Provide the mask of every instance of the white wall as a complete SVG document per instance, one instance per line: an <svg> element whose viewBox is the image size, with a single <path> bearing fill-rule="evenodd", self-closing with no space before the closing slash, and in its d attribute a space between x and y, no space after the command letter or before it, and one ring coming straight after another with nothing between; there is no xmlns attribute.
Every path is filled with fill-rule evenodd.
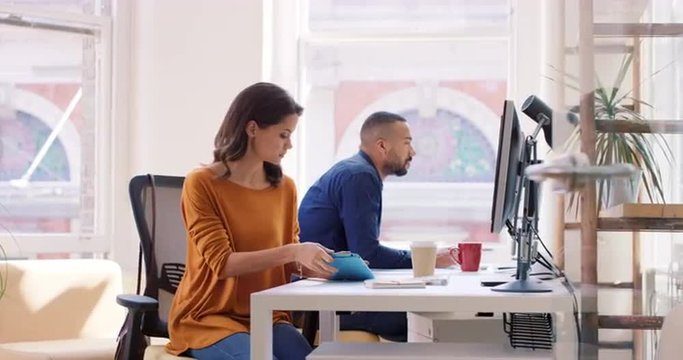
<svg viewBox="0 0 683 360"><path fill-rule="evenodd" d="M135 172L149 171L164 173L183 174L200 162L210 162L214 134L223 118L230 102L239 90L261 78L262 50L262 2L251 0L214 1L159 0L135 2L133 18L133 110L131 122L132 148L131 167Z"/></svg>
<svg viewBox="0 0 683 360"><path fill-rule="evenodd" d="M234 96L244 87L263 78L263 2L255 0L147 0L143 1L121 0L117 3L115 58L115 126L116 150L114 155L115 167L115 208L113 258L128 270L135 269L137 256L137 235L134 230L130 207L127 196L127 182L134 174L149 173L183 175L201 163L210 162L214 136Z"/></svg>

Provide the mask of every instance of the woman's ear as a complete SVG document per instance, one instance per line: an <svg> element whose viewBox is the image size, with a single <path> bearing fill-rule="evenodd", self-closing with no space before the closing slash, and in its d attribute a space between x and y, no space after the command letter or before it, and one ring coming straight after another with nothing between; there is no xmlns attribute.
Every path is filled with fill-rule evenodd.
<svg viewBox="0 0 683 360"><path fill-rule="evenodd" d="M245 130L246 132L249 137L254 137L258 126L256 122L253 120L251 120L247 122Z"/></svg>

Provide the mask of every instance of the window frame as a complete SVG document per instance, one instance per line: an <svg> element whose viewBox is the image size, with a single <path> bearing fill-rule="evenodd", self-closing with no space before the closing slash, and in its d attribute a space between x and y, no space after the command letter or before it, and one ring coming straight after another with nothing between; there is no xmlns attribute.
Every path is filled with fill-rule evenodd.
<svg viewBox="0 0 683 360"><path fill-rule="evenodd" d="M408 42L420 42L477 41L504 42L503 46L507 47L507 78L508 96L510 92L510 84L514 77L513 71L515 60L514 48L515 36L513 29L515 25L515 18L513 10L517 3L512 0L507 1L507 6L510 12L508 19L509 32L501 33L494 27L481 27L481 31L472 32L463 30L455 32L449 31L421 31L417 32L357 31L341 31L337 29L329 31L314 31L308 28L308 0L301 0L301 21L298 22L299 34L297 41L297 59L298 71L302 74L299 78L298 87L305 90L299 92L307 96L310 85L305 82L305 74L310 72L303 60L306 56L307 48L311 46L331 46L350 43L403 41ZM386 182L384 188L385 211L402 208L409 203L414 204L414 197L394 199L391 195L401 192L404 196L406 191L417 194L431 189L435 193L445 191L449 193L456 188L469 188L481 190L493 189L493 181L489 184L469 183L449 184L429 182L400 183ZM303 150L311 147L307 133L309 130L305 121L300 126L297 144L299 156L295 165L299 190L303 195L312 182L308 161ZM500 240L496 242L487 243L487 247L508 249L508 241L506 233L501 233ZM325 152L330 149L319 149L315 149ZM402 246L392 242L392 245Z"/></svg>
<svg viewBox="0 0 683 360"><path fill-rule="evenodd" d="M95 106L94 115L96 133L95 144L95 156L94 183L95 201L93 205L94 219L94 232L90 233L71 232L67 233L20 233L14 234L1 224L0 245L6 252L9 258L17 258L31 257L43 253L85 253L104 254L110 250L109 240L112 232L113 194L111 190L113 185L113 170L112 131L114 127L112 121L112 84L113 38L112 17L108 15L92 15L40 10L24 6L8 5L0 5L0 25L29 26L29 23L43 30L78 34L93 37L96 48Z"/></svg>

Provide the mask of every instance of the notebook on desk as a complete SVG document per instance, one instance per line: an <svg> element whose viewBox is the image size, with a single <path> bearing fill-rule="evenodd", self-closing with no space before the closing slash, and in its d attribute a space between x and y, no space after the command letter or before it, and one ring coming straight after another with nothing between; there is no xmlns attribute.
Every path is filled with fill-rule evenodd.
<svg viewBox="0 0 683 360"><path fill-rule="evenodd" d="M365 280L364 283L367 288L376 289L408 288L426 288L426 283L422 280L413 278L395 279L389 279L385 278L383 279L375 279Z"/></svg>
<svg viewBox="0 0 683 360"><path fill-rule="evenodd" d="M408 278L389 278L371 279L364 282L366 287L378 289L385 288L424 288L427 286L446 286L448 283L448 278L444 276L426 276L428 277Z"/></svg>

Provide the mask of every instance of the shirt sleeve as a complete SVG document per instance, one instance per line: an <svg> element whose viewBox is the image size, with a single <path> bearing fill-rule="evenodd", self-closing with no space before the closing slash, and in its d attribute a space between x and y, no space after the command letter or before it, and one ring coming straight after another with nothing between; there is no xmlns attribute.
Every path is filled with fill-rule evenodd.
<svg viewBox="0 0 683 360"><path fill-rule="evenodd" d="M341 185L340 211L349 251L356 253L369 262L371 268L410 268L412 264L409 252L384 246L379 243L379 220L381 209L381 186L370 173L360 173L352 176Z"/></svg>
<svg viewBox="0 0 683 360"><path fill-rule="evenodd" d="M223 274L228 258L233 251L233 246L227 230L219 217L211 199L214 193L209 190L207 184L195 174L187 175L182 191L181 204L185 226L192 247L193 245L217 278L224 278Z"/></svg>

